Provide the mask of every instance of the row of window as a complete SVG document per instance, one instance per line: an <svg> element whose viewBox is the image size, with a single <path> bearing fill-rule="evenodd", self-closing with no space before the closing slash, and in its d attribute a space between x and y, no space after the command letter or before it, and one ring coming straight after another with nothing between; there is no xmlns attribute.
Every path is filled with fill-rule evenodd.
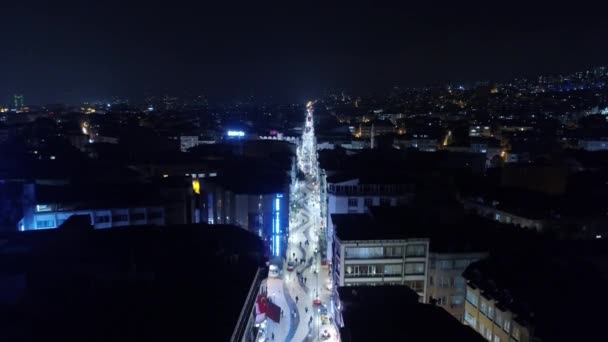
<svg viewBox="0 0 608 342"><path fill-rule="evenodd" d="M520 336L519 330L515 325L511 330L511 323L510 319L505 318L501 312L494 309L494 306L490 305L482 299L479 307L479 311L486 316L498 326L506 332L512 334L510 335L518 341ZM475 307L478 307L479 297L471 291L467 291L466 295L466 299L469 303ZM468 312L465 312L465 321L467 318ZM467 321L471 326L475 327L475 325Z"/></svg>
<svg viewBox="0 0 608 342"><path fill-rule="evenodd" d="M409 275L420 275L425 273L425 263L421 262L417 263L405 263L405 267L401 264L375 265L347 265L346 270L345 277L360 277L401 276L402 274Z"/></svg>
<svg viewBox="0 0 608 342"><path fill-rule="evenodd" d="M455 277L446 277L442 276L435 278L431 275L429 278L429 285L438 287L443 288L449 288L464 289L466 285L466 281L463 277L459 276Z"/></svg>
<svg viewBox="0 0 608 342"><path fill-rule="evenodd" d="M129 216L126 214L117 214L111 216L113 222L126 222L129 220ZM95 218L95 223L110 223L110 215L96 215ZM131 215L131 219L136 221L145 220L145 213L135 213ZM152 212L148 214L148 219L157 219L162 217L162 212Z"/></svg>
<svg viewBox="0 0 608 342"><path fill-rule="evenodd" d="M469 259L446 259L440 260L442 259L438 260L432 260L431 263L431 268L435 268L435 267L442 270L461 269L465 269L470 263L474 261L475 260Z"/></svg>
<svg viewBox="0 0 608 342"><path fill-rule="evenodd" d="M395 185L383 185L373 184L351 185L337 185L329 184L328 187L329 191L332 192L352 194L359 193L400 193L409 192L414 188L410 185L403 184Z"/></svg>
<svg viewBox="0 0 608 342"><path fill-rule="evenodd" d="M385 258L402 258L404 250L402 246L388 246L386 247L349 247L345 248L345 259L362 259ZM405 257L424 257L426 254L426 244L409 244L405 246Z"/></svg>
<svg viewBox="0 0 608 342"><path fill-rule="evenodd" d="M451 296L440 296L436 298L433 298L437 301L436 302L437 305L446 306L450 305L454 307L459 307L463 305L464 303L464 296L462 295L453 295Z"/></svg>
<svg viewBox="0 0 608 342"><path fill-rule="evenodd" d="M351 207L358 207L359 203L359 199L357 198L348 198L348 206ZM380 206L390 206L391 204L391 198L380 198L379 203ZM373 198L364 198L364 206L369 207L374 205L373 200ZM398 203L400 204L405 204L403 203L399 203L400 202L404 202L404 200L402 199L398 199Z"/></svg>

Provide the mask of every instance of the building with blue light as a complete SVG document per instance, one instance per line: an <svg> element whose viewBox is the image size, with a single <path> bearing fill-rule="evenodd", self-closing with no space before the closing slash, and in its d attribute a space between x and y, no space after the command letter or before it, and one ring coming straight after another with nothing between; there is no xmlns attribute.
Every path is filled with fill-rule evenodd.
<svg viewBox="0 0 608 342"><path fill-rule="evenodd" d="M169 222L189 222L175 211L185 211L181 202L175 204L166 202L157 190L148 188L145 184L136 184L117 186L107 185L53 185L25 184L23 188L22 209L23 215L17 226L18 231L48 229L57 228L72 216L77 215L89 216L91 225L95 228L107 228L138 225L164 225ZM180 215L180 220L172 219ZM129 192L123 189L130 188Z"/></svg>
<svg viewBox="0 0 608 342"><path fill-rule="evenodd" d="M252 232L259 236L266 242L269 254L275 257L284 257L286 248L289 214L289 177L284 177L285 182L279 177L242 175L220 175L215 178L199 179L200 187L200 221L209 224L234 224Z"/></svg>

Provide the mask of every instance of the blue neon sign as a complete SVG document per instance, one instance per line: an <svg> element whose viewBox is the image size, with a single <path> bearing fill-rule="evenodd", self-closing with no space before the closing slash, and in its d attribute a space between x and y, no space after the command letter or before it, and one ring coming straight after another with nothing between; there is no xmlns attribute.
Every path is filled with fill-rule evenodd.
<svg viewBox="0 0 608 342"><path fill-rule="evenodd" d="M281 252L280 240L280 236L282 231L281 227L280 214L281 207L280 204L280 199L284 196L281 194L276 194L274 204L274 216L272 224L273 234L272 233L273 255L276 256L280 256Z"/></svg>

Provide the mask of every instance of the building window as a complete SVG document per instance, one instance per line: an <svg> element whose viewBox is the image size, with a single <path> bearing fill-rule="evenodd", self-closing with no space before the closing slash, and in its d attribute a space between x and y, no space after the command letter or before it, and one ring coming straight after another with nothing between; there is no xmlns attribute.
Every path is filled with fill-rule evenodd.
<svg viewBox="0 0 608 342"><path fill-rule="evenodd" d="M50 219L39 219L37 220L36 221L36 229L39 229L52 228L56 227L55 224L54 220Z"/></svg>
<svg viewBox="0 0 608 342"><path fill-rule="evenodd" d="M460 289L464 289L466 284L466 280L462 277L460 276L456 276L454 280L454 284L455 288Z"/></svg>
<svg viewBox="0 0 608 342"><path fill-rule="evenodd" d="M371 198L365 198L364 201L364 205L368 207L373 205L373 199Z"/></svg>
<svg viewBox="0 0 608 342"><path fill-rule="evenodd" d="M480 311L485 315L487 316L488 314L488 307L486 302L482 300L481 303L480 307Z"/></svg>
<svg viewBox="0 0 608 342"><path fill-rule="evenodd" d="M499 342L501 341L499 336L495 334L494 333L494 338L493 342Z"/></svg>
<svg viewBox="0 0 608 342"><path fill-rule="evenodd" d="M41 204L43 205L36 205L36 211L39 212L43 212L52 211L52 207L49 205Z"/></svg>
<svg viewBox="0 0 608 342"><path fill-rule="evenodd" d="M389 258L401 258L402 256L402 247L389 246L384 248L385 252L385 256Z"/></svg>
<svg viewBox="0 0 608 342"><path fill-rule="evenodd" d="M489 341L491 341L492 338L492 334L491 329L487 328L485 330L485 338Z"/></svg>
<svg viewBox="0 0 608 342"><path fill-rule="evenodd" d="M447 297L445 296L438 296L440 297L436 298L437 304L438 305L444 306L448 304L447 301Z"/></svg>
<svg viewBox="0 0 608 342"><path fill-rule="evenodd" d="M490 305L488 308L488 315L487 315L490 320L494 320L494 307Z"/></svg>
<svg viewBox="0 0 608 342"><path fill-rule="evenodd" d="M455 262L455 268L458 268L463 269L467 267L469 263L469 260L467 259L456 259Z"/></svg>
<svg viewBox="0 0 608 342"><path fill-rule="evenodd" d="M389 198L380 198L380 206L390 206L391 204L391 199Z"/></svg>
<svg viewBox="0 0 608 342"><path fill-rule="evenodd" d="M429 284L430 286L434 286L434 281L433 276L429 276Z"/></svg>
<svg viewBox="0 0 608 342"><path fill-rule="evenodd" d="M113 215L112 217L112 221L115 222L124 222L128 221L128 216L123 214L118 214L120 215Z"/></svg>
<svg viewBox="0 0 608 342"><path fill-rule="evenodd" d="M95 223L109 223L110 221L110 216L108 215L98 215L100 216L95 216Z"/></svg>
<svg viewBox="0 0 608 342"><path fill-rule="evenodd" d="M465 310L464 319L467 324L475 329L477 328L476 321L476 317L472 315L469 311Z"/></svg>
<svg viewBox="0 0 608 342"><path fill-rule="evenodd" d="M405 273L406 275L419 274L424 274L425 270L425 264L423 263L405 263Z"/></svg>
<svg viewBox="0 0 608 342"><path fill-rule="evenodd" d="M383 247L347 247L345 250L346 254L345 259L364 259L383 258L384 254Z"/></svg>
<svg viewBox="0 0 608 342"><path fill-rule="evenodd" d="M482 322L480 322L479 327L479 332L485 339L486 335L486 331L488 330Z"/></svg>
<svg viewBox="0 0 608 342"><path fill-rule="evenodd" d="M450 279L449 277L445 277L441 276L443 277L439 277L439 287L444 288L449 288L450 286Z"/></svg>
<svg viewBox="0 0 608 342"><path fill-rule="evenodd" d="M438 260L437 263L438 268L443 270L452 269L453 267L453 260Z"/></svg>
<svg viewBox="0 0 608 342"><path fill-rule="evenodd" d="M503 330L507 332L508 334L510 331L510 320L508 319L504 319L503 326Z"/></svg>
<svg viewBox="0 0 608 342"><path fill-rule="evenodd" d="M421 244L415 244L411 245L407 245L406 248L406 256L410 257L413 256L424 256L426 250L425 245Z"/></svg>
<svg viewBox="0 0 608 342"><path fill-rule="evenodd" d="M401 276L402 272L402 265L400 264L396 264L394 265L384 265L384 274L387 275L396 275Z"/></svg>
<svg viewBox="0 0 608 342"><path fill-rule="evenodd" d="M349 198L348 201L348 206L351 207L357 207L358 205L358 199L356 198Z"/></svg>
<svg viewBox="0 0 608 342"><path fill-rule="evenodd" d="M450 301L451 299L451 305L454 306L462 306L464 302L464 296L460 295L452 295Z"/></svg>
<svg viewBox="0 0 608 342"><path fill-rule="evenodd" d="M467 290L466 295L466 299L469 303L475 307L477 307L478 303L478 299L477 295L472 292Z"/></svg>
<svg viewBox="0 0 608 342"><path fill-rule="evenodd" d="M500 327L502 327L503 322L502 317L502 315L500 311L496 310L495 317L495 323Z"/></svg>
<svg viewBox="0 0 608 342"><path fill-rule="evenodd" d="M405 281L405 285L409 287L411 289L417 292L423 292L424 290L424 281L420 280L415 280L417 281Z"/></svg>

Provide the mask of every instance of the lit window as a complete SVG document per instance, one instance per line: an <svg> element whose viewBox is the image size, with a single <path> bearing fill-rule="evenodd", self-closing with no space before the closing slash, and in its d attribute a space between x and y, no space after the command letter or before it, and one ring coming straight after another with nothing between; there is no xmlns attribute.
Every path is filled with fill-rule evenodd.
<svg viewBox="0 0 608 342"><path fill-rule="evenodd" d="M463 305L464 301L464 296L460 295L452 295L450 301L451 299L451 305L455 306L459 306Z"/></svg>
<svg viewBox="0 0 608 342"><path fill-rule="evenodd" d="M424 244L415 244L411 245L407 245L406 248L406 256L424 256L426 251L425 246Z"/></svg>
<svg viewBox="0 0 608 342"><path fill-rule="evenodd" d="M478 297L473 292L469 291L467 291L466 294L466 299L469 303L475 307L477 307L478 303Z"/></svg>
<svg viewBox="0 0 608 342"><path fill-rule="evenodd" d="M460 289L464 289L466 284L466 280L462 277L461 276L457 276L454 280L454 284L455 288Z"/></svg>
<svg viewBox="0 0 608 342"><path fill-rule="evenodd" d="M476 321L476 317L474 316L469 312L465 310L465 312L464 319L466 323L475 329L476 329L477 326Z"/></svg>
<svg viewBox="0 0 608 342"><path fill-rule="evenodd" d="M39 212L52 211L52 209L50 205L46 205L42 204L44 205L36 205L36 211Z"/></svg>
<svg viewBox="0 0 608 342"><path fill-rule="evenodd" d="M95 216L95 223L106 223L110 222L110 216L106 215L98 215L100 216Z"/></svg>
<svg viewBox="0 0 608 342"><path fill-rule="evenodd" d="M482 300L481 303L480 307L480 311L485 315L488 315L488 307L486 302Z"/></svg>
<svg viewBox="0 0 608 342"><path fill-rule="evenodd" d="M453 267L453 260L438 260L437 263L439 269L447 270L448 269L452 269Z"/></svg>
<svg viewBox="0 0 608 342"><path fill-rule="evenodd" d="M414 274L424 274L425 268L425 264L423 263L405 263L405 274L409 275Z"/></svg>

